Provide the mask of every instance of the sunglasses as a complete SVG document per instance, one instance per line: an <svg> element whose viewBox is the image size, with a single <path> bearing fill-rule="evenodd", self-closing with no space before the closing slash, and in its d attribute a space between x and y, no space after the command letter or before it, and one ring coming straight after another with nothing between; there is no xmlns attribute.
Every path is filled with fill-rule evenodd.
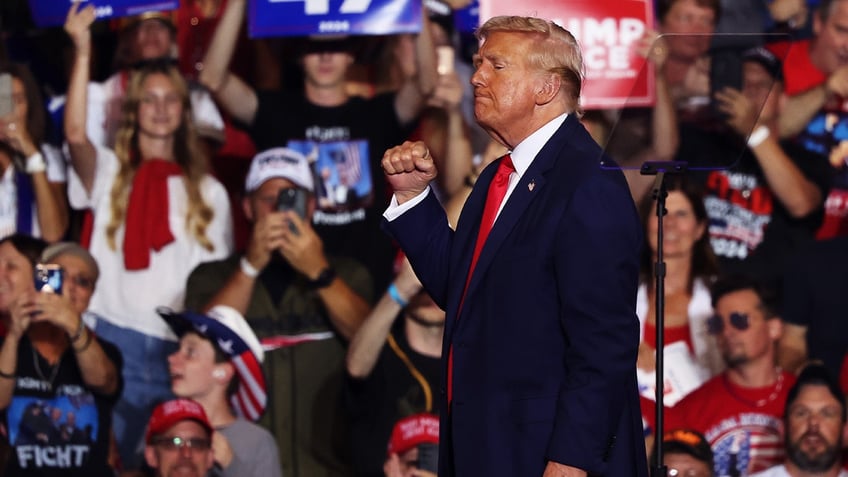
<svg viewBox="0 0 848 477"><path fill-rule="evenodd" d="M175 436L171 437L163 436L153 440L153 444L154 444L168 451L176 451L186 447L193 451L204 451L209 449L211 445L210 440L205 438L183 438Z"/></svg>
<svg viewBox="0 0 848 477"><path fill-rule="evenodd" d="M737 330L742 331L747 330L750 325L749 315L747 313L731 312L729 315L729 322L731 326ZM725 323L724 319L719 314L715 314L707 320L707 327L709 334L716 335L720 334L724 331Z"/></svg>

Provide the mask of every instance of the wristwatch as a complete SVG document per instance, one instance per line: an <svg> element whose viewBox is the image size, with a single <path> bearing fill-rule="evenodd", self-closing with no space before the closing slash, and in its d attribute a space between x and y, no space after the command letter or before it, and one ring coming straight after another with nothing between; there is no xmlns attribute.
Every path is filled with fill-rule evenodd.
<svg viewBox="0 0 848 477"><path fill-rule="evenodd" d="M331 267L329 266L322 270L316 279L307 281L308 286L313 289L322 289L328 287L336 277L336 271Z"/></svg>

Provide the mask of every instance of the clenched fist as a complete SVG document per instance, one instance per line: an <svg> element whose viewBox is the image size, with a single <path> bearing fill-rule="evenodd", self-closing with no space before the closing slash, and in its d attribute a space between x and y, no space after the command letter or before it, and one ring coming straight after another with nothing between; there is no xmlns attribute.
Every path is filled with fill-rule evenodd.
<svg viewBox="0 0 848 477"><path fill-rule="evenodd" d="M381 164L384 171L398 201L401 204L415 197L425 190L428 185L437 175L435 164L427 146L421 141L413 142L407 141L402 144L387 150L384 155Z"/></svg>

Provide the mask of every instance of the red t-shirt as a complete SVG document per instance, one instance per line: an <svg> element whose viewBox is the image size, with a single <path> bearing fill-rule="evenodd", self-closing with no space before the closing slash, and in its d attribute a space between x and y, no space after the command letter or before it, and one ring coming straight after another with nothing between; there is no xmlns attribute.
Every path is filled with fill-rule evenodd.
<svg viewBox="0 0 848 477"><path fill-rule="evenodd" d="M755 473L783 462L784 454L782 435L782 420L787 394L795 381L795 375L781 371L779 382L763 388L743 388L729 381L726 372L714 377L667 411L665 429L689 428L702 432L713 449L716 475L729 475L730 467L735 467L743 476Z"/></svg>

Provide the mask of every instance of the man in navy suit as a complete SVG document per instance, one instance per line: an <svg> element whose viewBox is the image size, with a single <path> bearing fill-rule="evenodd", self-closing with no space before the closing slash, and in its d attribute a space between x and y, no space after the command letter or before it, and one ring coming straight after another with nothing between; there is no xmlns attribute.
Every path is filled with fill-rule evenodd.
<svg viewBox="0 0 848 477"><path fill-rule="evenodd" d="M635 309L641 229L630 193L620 170L601 170L602 152L578 121L582 63L580 50L573 36L556 24L535 18L495 17L477 31L481 42L472 79L478 123L512 152L485 169L463 208L455 233L449 228L445 213L427 185L437 174L426 144L408 142L387 151L381 164L395 192L383 225L400 244L428 292L447 313L443 355L446 359L441 419L440 475L465 477L646 476L647 468L635 374L639 332Z"/></svg>

